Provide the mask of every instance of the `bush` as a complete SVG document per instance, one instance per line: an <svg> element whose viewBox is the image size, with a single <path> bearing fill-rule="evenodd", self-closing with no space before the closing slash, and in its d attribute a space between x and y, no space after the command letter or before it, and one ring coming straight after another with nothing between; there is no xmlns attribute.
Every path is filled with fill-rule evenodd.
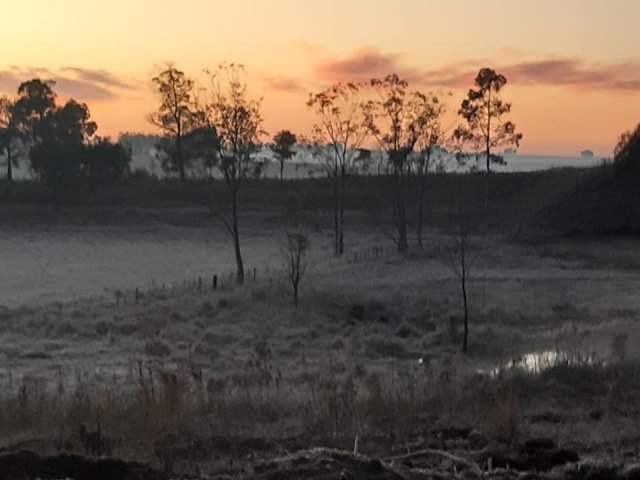
<svg viewBox="0 0 640 480"><path fill-rule="evenodd" d="M31 149L29 154L33 171L37 174L42 182L57 190L82 187L90 187L95 185L112 183L122 178L128 170L131 159L131 153L121 145L112 143L109 139L99 139L89 144L52 141L47 141L36 145Z"/></svg>

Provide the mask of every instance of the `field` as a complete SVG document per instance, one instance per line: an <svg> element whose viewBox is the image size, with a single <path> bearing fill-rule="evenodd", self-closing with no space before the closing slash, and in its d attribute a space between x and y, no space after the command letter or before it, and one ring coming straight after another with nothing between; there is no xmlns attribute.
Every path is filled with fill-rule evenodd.
<svg viewBox="0 0 640 480"><path fill-rule="evenodd" d="M485 175L440 176L430 180L425 248L401 257L373 221L385 192L376 178L354 180L348 202L346 256L333 258L331 219L326 209L331 195L323 181L249 183L243 205L243 240L249 276L243 288L233 283L232 247L221 227L209 219L207 185L140 184L51 207L46 193L29 184L18 184L0 206L3 227L0 308L0 432L4 445L51 455L68 452L111 455L161 471L224 478L286 478L279 467L306 465L308 478L332 478L313 473L321 462L362 474L353 478L444 478L455 473L511 476L505 469L549 471L518 449L528 440L546 438L579 457L583 463L622 476L622 467L637 460L640 388L637 318L640 312L640 254L635 237L565 236L543 223L555 201L582 180L584 170L491 176L491 208L484 208ZM309 268L302 281L299 307L294 309L284 269L282 215L292 199L311 214ZM468 355L460 354L462 303L456 251L456 195L471 209L475 229L468 235L470 333ZM329 450L307 451L311 447L327 447L387 460L376 470L361 457ZM570 468L543 475L575 475L575 462ZM215 291L211 276L219 275Z"/></svg>

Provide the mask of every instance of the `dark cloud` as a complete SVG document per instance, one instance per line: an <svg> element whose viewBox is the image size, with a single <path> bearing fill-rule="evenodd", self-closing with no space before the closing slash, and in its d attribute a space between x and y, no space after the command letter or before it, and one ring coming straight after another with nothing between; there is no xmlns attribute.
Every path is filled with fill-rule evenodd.
<svg viewBox="0 0 640 480"><path fill-rule="evenodd" d="M22 67L12 66L7 69L0 71L0 90L9 93L15 93L22 82L35 78L40 78L44 80L56 80L55 90L62 96L75 98L80 101L95 101L115 99L120 91L125 90L136 90L137 86L134 82L124 77L120 77L105 70L86 69L77 67L65 67L55 71L44 68L34 67Z"/></svg>
<svg viewBox="0 0 640 480"><path fill-rule="evenodd" d="M424 85L454 88L467 88L472 86L478 71L481 67L490 66L506 76L510 84L532 86L561 86L583 90L640 91L640 57L620 62L590 63L578 58L567 58L553 57L498 64L488 59L476 59L453 63L433 70L409 68L402 64L400 54L384 54L372 47L364 47L347 57L327 60L316 66L315 73L319 80L331 82L344 81L367 81L373 78L381 78L390 73L395 73L411 82Z"/></svg>
<svg viewBox="0 0 640 480"><path fill-rule="evenodd" d="M306 92L307 90L299 79L289 77L279 76L269 77L265 78L265 84L267 88L272 90L293 93Z"/></svg>

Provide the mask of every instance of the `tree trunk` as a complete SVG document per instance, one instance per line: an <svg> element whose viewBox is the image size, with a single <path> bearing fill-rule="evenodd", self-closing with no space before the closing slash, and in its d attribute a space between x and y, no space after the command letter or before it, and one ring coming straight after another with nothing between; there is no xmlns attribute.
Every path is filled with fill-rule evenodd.
<svg viewBox="0 0 640 480"><path fill-rule="evenodd" d="M339 213L339 254L341 257L344 253L344 206L345 202L346 180L346 172L344 163L341 168L340 202Z"/></svg>
<svg viewBox="0 0 640 480"><path fill-rule="evenodd" d="M491 85L489 85L488 95L487 110L487 119L486 142L486 163L487 173L491 173L490 164L490 150L491 142L490 144L491 134L491 119L492 115L491 108Z"/></svg>
<svg viewBox="0 0 640 480"><path fill-rule="evenodd" d="M12 161L11 148L10 146L6 149L7 155L7 180L11 182L13 179L13 168Z"/></svg>
<svg viewBox="0 0 640 480"><path fill-rule="evenodd" d="M333 204L334 222L334 252L335 256L340 256L340 235L339 212L340 207L339 194L339 173L338 166L336 158L334 167L333 190L333 198L334 206Z"/></svg>
<svg viewBox="0 0 640 480"><path fill-rule="evenodd" d="M335 256L339 256L339 210L338 187L337 183L338 181L337 176L334 180L334 203L333 207L334 221L334 252Z"/></svg>
<svg viewBox="0 0 640 480"><path fill-rule="evenodd" d="M181 183L185 181L185 171L183 158L182 151L182 136L180 132L176 136L176 154L178 163L180 179Z"/></svg>
<svg viewBox="0 0 640 480"><path fill-rule="evenodd" d="M491 173L490 162L491 151L490 150L490 141L489 137L487 137L486 148L486 165L487 173Z"/></svg>
<svg viewBox="0 0 640 480"><path fill-rule="evenodd" d="M283 180L283 174L284 160L280 160L280 180Z"/></svg>
<svg viewBox="0 0 640 480"><path fill-rule="evenodd" d="M240 285L244 284L244 269L240 246L239 230L237 210L237 191L232 193L232 225L235 255L237 269L236 276L236 283Z"/></svg>
<svg viewBox="0 0 640 480"><path fill-rule="evenodd" d="M403 172L396 167L395 178L395 187L396 207L398 226L397 224L398 232L398 240L397 249L399 253L404 254L408 252L407 229L406 214L405 193L405 189Z"/></svg>
<svg viewBox="0 0 640 480"><path fill-rule="evenodd" d="M464 315L464 329L462 350L463 354L467 354L468 344L468 305L466 285L466 261L464 247L464 243L461 248L462 248L461 258L462 262L462 267L461 284L463 297Z"/></svg>
<svg viewBox="0 0 640 480"><path fill-rule="evenodd" d="M427 158L424 165L421 166L419 171L420 175L419 196L418 205L418 214L416 230L417 230L417 238L418 246L422 251L423 247L423 240L422 235L424 211L424 201L426 186L426 178L428 171L430 161L431 149L429 148L427 152Z"/></svg>

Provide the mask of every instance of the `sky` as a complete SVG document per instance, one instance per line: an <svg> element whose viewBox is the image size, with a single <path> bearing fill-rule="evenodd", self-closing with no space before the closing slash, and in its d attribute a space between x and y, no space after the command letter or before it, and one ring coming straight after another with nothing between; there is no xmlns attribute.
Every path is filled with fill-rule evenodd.
<svg viewBox="0 0 640 480"><path fill-rule="evenodd" d="M281 128L308 135L315 116L306 106L308 95L338 81L365 81L395 73L408 80L412 89L445 94L450 114L446 121L453 126L457 109L481 67L490 67L507 76L508 83L502 95L513 104L510 118L525 136L519 152L529 154L574 155L589 147L599 156L610 156L619 134L640 122L640 36L637 30L640 7L639 0L488 0L482 3L469 0L183 0L2 0L5 21L0 29L0 92L14 95L20 82L36 77L56 80L60 99L72 97L88 104L101 134L116 137L119 132L156 132L146 119L158 102L150 80L167 61L194 77L202 77L202 71L224 61L246 65L251 96L262 97L265 128L271 136Z"/></svg>

